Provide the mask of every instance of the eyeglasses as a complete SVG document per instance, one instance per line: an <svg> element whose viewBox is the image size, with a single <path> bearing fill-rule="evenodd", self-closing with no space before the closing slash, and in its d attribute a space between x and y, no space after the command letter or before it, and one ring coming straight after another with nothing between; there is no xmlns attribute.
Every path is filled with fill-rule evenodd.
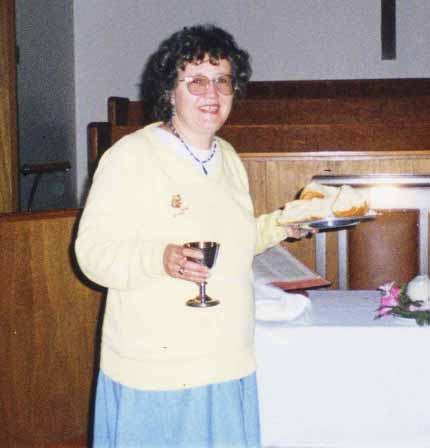
<svg viewBox="0 0 430 448"><path fill-rule="evenodd" d="M210 83L213 82L216 89L220 94L225 95L232 95L236 89L234 79L231 75L221 75L211 79L203 75L197 75L195 76L186 76L182 79L179 79L179 81L186 82L187 88L189 92L193 95L204 95L208 91Z"/></svg>

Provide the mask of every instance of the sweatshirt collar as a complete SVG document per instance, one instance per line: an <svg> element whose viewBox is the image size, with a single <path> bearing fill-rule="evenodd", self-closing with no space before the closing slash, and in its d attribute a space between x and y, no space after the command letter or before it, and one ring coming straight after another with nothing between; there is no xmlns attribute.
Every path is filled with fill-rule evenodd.
<svg viewBox="0 0 430 448"><path fill-rule="evenodd" d="M194 182L218 181L222 173L223 161L223 149L220 140L216 138L217 146L217 156L211 165L208 175L204 174L201 169L192 158L184 158L164 147L165 143L162 142L153 131L155 127L160 125L162 122L155 122L143 128L142 132L149 144L149 148L143 148L142 150L151 150L153 157L157 159L159 163L159 167L169 176L180 182L182 181L187 183Z"/></svg>

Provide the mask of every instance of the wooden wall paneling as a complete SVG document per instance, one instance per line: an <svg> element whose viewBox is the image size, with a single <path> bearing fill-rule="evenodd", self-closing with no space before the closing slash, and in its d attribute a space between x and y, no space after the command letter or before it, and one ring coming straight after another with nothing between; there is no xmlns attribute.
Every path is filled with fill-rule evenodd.
<svg viewBox="0 0 430 448"><path fill-rule="evenodd" d="M256 216L257 216L263 213L267 213L268 207L267 208L266 197L267 191L265 163L264 161L251 161L245 160L244 165L248 175L249 181L250 193L253 200L254 208L254 212Z"/></svg>
<svg viewBox="0 0 430 448"><path fill-rule="evenodd" d="M0 58L1 62L0 67L0 212L10 212L18 210L19 196L18 181L17 125L16 110L16 59L15 50L16 46L15 39L15 13L13 0L3 0L0 4Z"/></svg>
<svg viewBox="0 0 430 448"><path fill-rule="evenodd" d="M296 158L292 157L284 161L278 161L282 169L283 179L289 180L285 184L285 189L283 192L287 200L291 200L296 199L297 195L304 186L309 183L314 175L321 174L321 175L326 174L329 169L330 165L329 161L325 160L320 160L312 158L294 159Z"/></svg>
<svg viewBox="0 0 430 448"><path fill-rule="evenodd" d="M320 160L309 157L305 158L300 156L288 155L272 157L268 154L257 157L251 154L240 154L241 157L248 174L250 185L251 195L254 201L256 214L266 213L282 206L288 201L293 200L301 188L309 182L314 175L321 174L326 174L330 168L330 161L326 160Z"/></svg>
<svg viewBox="0 0 430 448"><path fill-rule="evenodd" d="M385 282L395 281L400 284L409 281L419 273L419 229L418 225L419 219L419 210L383 210L376 220L369 222L364 222L348 232L348 255L349 289L375 289Z"/></svg>
<svg viewBox="0 0 430 448"><path fill-rule="evenodd" d="M78 211L16 215L4 215L0 217L0 289L2 293L0 308L2 319L0 333L3 349L0 356L0 414L2 418L1 446L41 446L45 444L75 437L86 432L89 413L90 394L93 378L95 354L94 349L100 309L102 292L91 287L77 275L73 262L71 247Z"/></svg>
<svg viewBox="0 0 430 448"><path fill-rule="evenodd" d="M266 172L266 206L268 210L275 210L279 208L285 204L285 195L282 189L281 179L283 178L283 172L282 168L278 162L274 161L268 160L265 162Z"/></svg>
<svg viewBox="0 0 430 448"><path fill-rule="evenodd" d="M348 159L330 161L329 174L332 175L369 174L426 174L430 173L430 153L428 156L416 157L415 158L413 153L407 156L379 157L356 159L352 157Z"/></svg>

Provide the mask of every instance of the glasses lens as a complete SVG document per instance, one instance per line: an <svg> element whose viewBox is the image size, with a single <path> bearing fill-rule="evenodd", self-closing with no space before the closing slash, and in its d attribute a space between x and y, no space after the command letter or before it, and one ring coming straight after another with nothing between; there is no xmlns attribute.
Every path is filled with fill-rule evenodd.
<svg viewBox="0 0 430 448"><path fill-rule="evenodd" d="M205 94L208 90L209 85L211 80L205 76L196 76L187 80L187 86L190 93L194 95L201 95ZM227 95L232 95L234 91L234 84L233 79L231 75L223 75L218 77L213 80L215 87L220 94Z"/></svg>
<svg viewBox="0 0 430 448"><path fill-rule="evenodd" d="M202 76L197 76L192 78L187 82L187 86L190 93L194 95L201 95L205 93L207 91L210 80L206 77Z"/></svg>
<svg viewBox="0 0 430 448"><path fill-rule="evenodd" d="M228 75L224 75L215 79L214 81L217 89L220 93L225 95L229 95L233 94L234 89L233 80L232 76Z"/></svg>

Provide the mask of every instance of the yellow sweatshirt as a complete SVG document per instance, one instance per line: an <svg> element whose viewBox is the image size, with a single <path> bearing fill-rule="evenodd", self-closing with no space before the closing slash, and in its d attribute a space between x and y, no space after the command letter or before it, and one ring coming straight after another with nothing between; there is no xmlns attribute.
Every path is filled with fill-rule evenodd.
<svg viewBox="0 0 430 448"><path fill-rule="evenodd" d="M119 140L100 160L80 223L75 249L79 264L86 277L108 289L102 336L101 369L112 379L126 386L148 390L165 390L192 387L244 377L255 370L254 347L254 310L251 266L254 254L274 245L286 237L284 229L276 225L279 211L255 219L245 169L233 148L226 142L217 137L217 153L208 175L204 175L193 159L182 158L160 141L151 128L160 124L155 123ZM220 305L205 309L192 308L185 305L186 300L198 295L198 286L191 282L170 277L163 270L162 259L165 246L170 243L181 244L199 239L220 242L220 250L207 285L207 294L221 301Z"/></svg>

